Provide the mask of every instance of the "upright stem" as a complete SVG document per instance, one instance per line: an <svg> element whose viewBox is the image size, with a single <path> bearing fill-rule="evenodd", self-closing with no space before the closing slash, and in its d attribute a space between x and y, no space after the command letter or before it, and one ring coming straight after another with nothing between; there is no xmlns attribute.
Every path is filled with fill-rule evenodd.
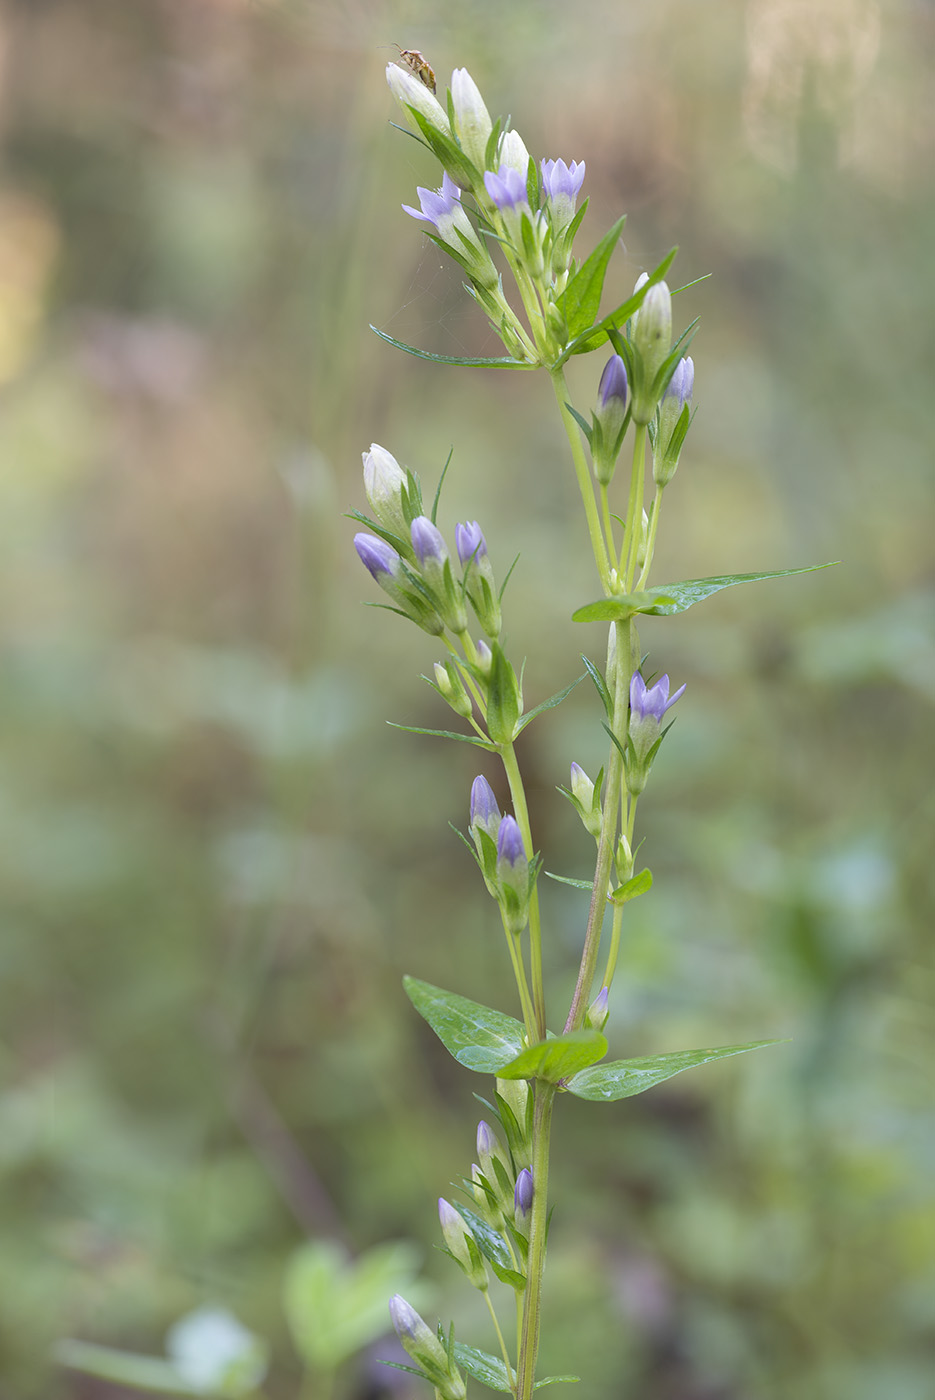
<svg viewBox="0 0 935 1400"><path fill-rule="evenodd" d="M603 807L603 821L599 840L592 894L584 945L574 996L565 1025L565 1032L581 1028L589 1001L599 949L615 838L622 785L623 763L621 751L617 743L611 742ZM616 622L616 666L612 732L622 746L626 744L631 621Z"/></svg>
<svg viewBox="0 0 935 1400"><path fill-rule="evenodd" d="M589 470L581 442L581 432L567 406L567 389L562 368L550 370L555 397L569 441L580 492L585 511L591 542L601 581L606 594L610 594L610 565Z"/></svg>
<svg viewBox="0 0 935 1400"><path fill-rule="evenodd" d="M530 962L533 1002L535 1010L535 1019L539 1040L544 1039L546 1034L546 1020L542 958L541 922L537 889L534 885L529 904ZM507 744L500 753L508 780L516 818L522 835L527 855L531 861L534 854L529 816L524 787L513 744Z"/></svg>
<svg viewBox="0 0 935 1400"><path fill-rule="evenodd" d="M532 1163L533 1189L527 1267L527 1280L518 1363L517 1400L532 1400L540 1330L541 1288L545 1262L548 1201L549 1146L552 1112L556 1086L536 1080L533 1137L533 1154Z"/></svg>

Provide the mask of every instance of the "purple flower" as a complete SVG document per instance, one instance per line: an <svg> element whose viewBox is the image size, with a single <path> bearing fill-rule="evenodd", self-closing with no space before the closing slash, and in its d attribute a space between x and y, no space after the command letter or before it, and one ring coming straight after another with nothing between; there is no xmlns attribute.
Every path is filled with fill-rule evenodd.
<svg viewBox="0 0 935 1400"><path fill-rule="evenodd" d="M456 546L461 563L465 565L472 561L476 561L487 555L487 548L484 536L477 522L471 522L463 524L456 524L455 531Z"/></svg>
<svg viewBox="0 0 935 1400"><path fill-rule="evenodd" d="M602 373L599 385L598 396L599 402L602 408L606 408L611 401L618 400L625 408L628 392L628 383L625 365L621 356L614 354L609 359Z"/></svg>
<svg viewBox="0 0 935 1400"><path fill-rule="evenodd" d="M670 380L664 395L663 402L673 398L677 403L678 414L685 404L691 402L693 388L694 368L691 357L687 357L680 360Z"/></svg>
<svg viewBox="0 0 935 1400"><path fill-rule="evenodd" d="M498 173L485 172L484 181L488 194L498 209L516 210L518 206L528 205L527 179L516 170L506 165L501 165Z"/></svg>
<svg viewBox="0 0 935 1400"><path fill-rule="evenodd" d="M442 534L426 516L418 516L411 523L411 536L412 546L423 568L429 560L433 562L441 568L448 558L448 551Z"/></svg>
<svg viewBox="0 0 935 1400"><path fill-rule="evenodd" d="M460 189L445 171L441 188L435 191L422 187L417 187L421 210L417 210L409 206L403 205L403 210L418 220L432 223L438 230L444 221L450 220L455 211L455 206L460 207Z"/></svg>
<svg viewBox="0 0 935 1400"><path fill-rule="evenodd" d="M517 1176L514 1195L514 1202L517 1215L524 1220L532 1205L534 1190L532 1171L528 1168L524 1168Z"/></svg>
<svg viewBox="0 0 935 1400"><path fill-rule="evenodd" d="M499 827L497 841L497 849L498 867L502 875L505 864L515 869L519 865L527 865L527 860L522 835L515 819L511 816L507 816L502 819Z"/></svg>
<svg viewBox="0 0 935 1400"><path fill-rule="evenodd" d="M357 533L354 538L354 544L361 561L377 581L381 582L381 575L389 575L392 579L397 576L401 562L398 553L384 540L366 533Z"/></svg>
<svg viewBox="0 0 935 1400"><path fill-rule="evenodd" d="M680 697L687 687L684 683L670 698L668 675L664 675L648 689L641 675L638 671L633 674L630 686L630 702L632 717L639 723L647 719L655 721L656 725L660 724L666 712Z"/></svg>
<svg viewBox="0 0 935 1400"><path fill-rule="evenodd" d="M561 198L576 200L585 176L586 168L585 162L571 162L570 166L562 159L555 160L543 159L540 164L543 188L549 199L554 200Z"/></svg>
<svg viewBox="0 0 935 1400"><path fill-rule="evenodd" d="M501 823L501 814L494 793L487 780L480 774L472 784L470 804L470 825L480 827L488 832L491 836L495 835Z"/></svg>

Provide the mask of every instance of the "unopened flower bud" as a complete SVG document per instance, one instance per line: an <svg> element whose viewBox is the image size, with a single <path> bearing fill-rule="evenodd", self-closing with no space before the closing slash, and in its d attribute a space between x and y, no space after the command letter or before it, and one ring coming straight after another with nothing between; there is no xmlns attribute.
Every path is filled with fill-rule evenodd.
<svg viewBox="0 0 935 1400"><path fill-rule="evenodd" d="M504 166L516 171L523 177L524 183L527 179L530 156L525 144L517 131L510 129L501 136L497 153L497 168Z"/></svg>
<svg viewBox="0 0 935 1400"><path fill-rule="evenodd" d="M660 404L655 448L653 454L653 475L657 486L664 487L670 481L678 466L681 448L690 423L694 368L691 356L680 360L673 373Z"/></svg>
<svg viewBox="0 0 935 1400"><path fill-rule="evenodd" d="M666 283L661 281L649 287L638 314L631 318L631 334L634 354L638 361L639 373L635 384L632 411L635 422L639 424L648 423L655 412L656 400L653 385L656 375L670 351L672 328L671 295Z"/></svg>
<svg viewBox="0 0 935 1400"><path fill-rule="evenodd" d="M459 589L455 586L451 570L449 553L442 534L426 516L417 516L411 524L411 542L422 576L432 593L436 608L446 624L459 636L467 627L467 618Z"/></svg>
<svg viewBox="0 0 935 1400"><path fill-rule="evenodd" d="M476 643L476 664L478 669L482 676L489 677L491 670L493 659L491 649L485 641L482 639Z"/></svg>
<svg viewBox="0 0 935 1400"><path fill-rule="evenodd" d="M571 766L571 791L573 802L586 829L594 838L599 838L603 820L600 798L600 793L596 791L594 783L577 763L573 762Z"/></svg>
<svg viewBox="0 0 935 1400"><path fill-rule="evenodd" d="M486 1292L488 1284L487 1270L476 1244L470 1234L460 1213L443 1198L439 1198L438 1205L439 1219L446 1246L474 1287Z"/></svg>
<svg viewBox="0 0 935 1400"><path fill-rule="evenodd" d="M454 112L454 129L462 149L478 171L483 172L486 167L486 147L492 131L492 122L479 90L466 68L453 70L451 85L451 93Z"/></svg>
<svg viewBox="0 0 935 1400"><path fill-rule="evenodd" d="M406 111L407 118L418 135L420 131L417 123L413 120L408 109L415 109L437 131L450 139L451 130L447 115L434 95L424 83L412 73L392 61L386 68L387 82L394 97Z"/></svg>
<svg viewBox="0 0 935 1400"><path fill-rule="evenodd" d="M514 1195L514 1219L517 1227L525 1235L527 1218L531 1209L534 1192L534 1187L532 1171L528 1168L524 1168L517 1176Z"/></svg>
<svg viewBox="0 0 935 1400"><path fill-rule="evenodd" d="M409 586L401 557L387 542L374 536L361 532L354 536L354 544L360 559L375 580L393 600L397 607L427 632L433 635L440 635L444 630L444 624L436 611L414 588Z"/></svg>
<svg viewBox="0 0 935 1400"><path fill-rule="evenodd" d="M406 474L400 467L394 456L380 445L373 443L369 452L362 453L365 492L373 514L379 524L399 538L405 546L409 543L409 520L406 514L405 504L408 500L409 483Z"/></svg>
<svg viewBox="0 0 935 1400"><path fill-rule="evenodd" d="M464 579L468 597L479 622L489 636L496 638L501 630L502 618L499 598L497 594L494 574L488 555L485 538L477 522L456 525L455 534L458 554L464 569Z"/></svg>
<svg viewBox="0 0 935 1400"><path fill-rule="evenodd" d="M469 718L473 712L473 704L464 685L460 672L455 662L450 659L446 662L433 664L437 687L442 696L455 712L464 718Z"/></svg>
<svg viewBox="0 0 935 1400"><path fill-rule="evenodd" d="M529 864L521 832L515 819L511 816L505 816L500 825L497 838L497 863L496 868L500 891L501 905L507 927L514 934L520 934L526 923L529 897Z"/></svg>
<svg viewBox="0 0 935 1400"><path fill-rule="evenodd" d="M446 1349L420 1316L398 1293L389 1302L390 1317L401 1344L413 1360L420 1365L442 1400L464 1400L466 1389L459 1371L449 1357Z"/></svg>
<svg viewBox="0 0 935 1400"><path fill-rule="evenodd" d="M629 842L625 834L621 833L617 845L615 856L615 863L618 882L621 886L632 878L634 865L634 856Z"/></svg>
<svg viewBox="0 0 935 1400"><path fill-rule="evenodd" d="M608 485L612 477L622 442L628 397L628 383L624 360L615 353L610 358L604 368L598 388L598 401L594 413L594 428L592 432L591 448L595 474L601 484Z"/></svg>
<svg viewBox="0 0 935 1400"><path fill-rule="evenodd" d="M637 566L642 569L645 563L649 537L649 530L650 520L647 511L642 509L641 524L639 539L637 545Z"/></svg>
<svg viewBox="0 0 935 1400"><path fill-rule="evenodd" d="M495 840L502 820L501 813L491 786L484 776L478 775L472 785L470 803L470 827L480 827Z"/></svg>
<svg viewBox="0 0 935 1400"><path fill-rule="evenodd" d="M585 1022L588 1027L599 1032L603 1030L609 1015L608 1005L609 1001L609 989L605 985L589 1007L585 1017Z"/></svg>

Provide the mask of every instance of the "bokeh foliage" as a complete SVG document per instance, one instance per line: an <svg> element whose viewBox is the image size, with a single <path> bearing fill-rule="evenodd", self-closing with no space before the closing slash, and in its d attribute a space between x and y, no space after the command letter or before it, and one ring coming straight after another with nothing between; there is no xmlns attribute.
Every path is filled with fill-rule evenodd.
<svg viewBox="0 0 935 1400"><path fill-rule="evenodd" d="M441 77L464 64L537 154L587 159L591 240L627 211L615 292L679 241L678 281L714 276L676 301L685 321L698 313L696 419L669 502L656 577L687 577L843 560L840 569L718 596L686 617L646 621L642 643L688 694L640 813L656 886L633 906L609 1031L615 1056L782 1035L793 1044L705 1069L612 1109L561 1101L543 1367L584 1374L579 1400L641 1394L656 1400L925 1400L930 1393L935 1299L931 797L933 422L929 384L935 304L931 14L902 0L709 0L471 3L444 12L422 0L8 0L0 13L0 532L4 556L0 685L0 1233L0 1365L5 1396L108 1396L118 1392L49 1363L61 1335L154 1352L180 1313L221 1303L272 1344L271 1397L296 1395L301 1365L287 1338L282 1289L287 1262L302 1239L335 1240L355 1252L395 1238L422 1241L439 1311L450 1309L431 1200L470 1165L477 1084L444 1057L401 994L403 971L496 1004L506 980L495 919L449 821L463 825L476 754L386 729L382 720L448 726L420 675L435 660L428 638L359 603L375 596L350 547L362 449L379 440L432 484L454 445L439 523L479 518L500 571L521 551L506 605L531 704L573 680L583 647L600 661L604 629L569 622L594 593L572 479L538 379L424 365L378 343L366 323L439 352L494 353L493 338L439 255L398 208L437 174L396 121L382 75L394 42L423 49ZM604 747L596 699L583 687L523 735L536 835L550 869L586 876L590 846L555 791L572 757L596 772ZM555 1002L570 991L584 897L558 886L545 892ZM365 1361L342 1376L348 1400L405 1382ZM574 368L582 412L596 388Z"/></svg>

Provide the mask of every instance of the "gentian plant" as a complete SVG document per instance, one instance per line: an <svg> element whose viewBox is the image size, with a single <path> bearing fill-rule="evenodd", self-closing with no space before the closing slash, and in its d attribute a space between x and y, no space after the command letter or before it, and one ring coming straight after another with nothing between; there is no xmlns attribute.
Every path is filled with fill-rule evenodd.
<svg viewBox="0 0 935 1400"><path fill-rule="evenodd" d="M610 625L605 667L585 659L609 742L606 764L593 779L575 762L565 794L596 846L593 879L579 884L591 891L573 999L560 1019L546 1001L538 882L541 872L515 742L527 723L565 698L572 686L526 710L519 668L503 643L503 583L478 522L457 523L452 554L437 521L441 483L427 514L418 477L377 444L362 456L370 516L352 512L366 530L355 537L358 554L395 611L431 635L442 652L430 683L469 731L413 730L469 742L499 758L514 808L503 815L486 777L473 781L466 843L499 914L516 989L518 1017L407 976L403 985L412 1003L461 1066L495 1080L477 1136L477 1160L462 1179L460 1200L437 1203L444 1248L489 1307L500 1355L455 1340L453 1326L433 1331L401 1296L391 1299L390 1314L401 1343L439 1400L461 1400L471 1377L491 1389L529 1400L536 1385L541 1303L549 1218L549 1156L553 1109L565 1092L600 1104L633 1096L686 1069L774 1042L761 1041L608 1062L605 1031L626 906L652 886L650 870L635 867L636 810L668 728L665 716L687 688L643 673L638 619L676 615L728 586L805 570L730 575L662 584L650 582L664 495L675 475L692 417L694 366L687 353L696 325L673 335L673 295L665 280L675 249L617 307L600 311L605 274L620 237L622 219L580 260L574 247L588 204L578 202L586 174L585 161L533 158L517 133L491 117L476 85L464 68L454 72L445 107L414 71L392 62L386 77L414 135L438 160L442 173L438 190L418 189L420 207L402 206L467 276L466 289L485 312L507 353L490 359L431 355L376 332L413 355L450 364L544 371L550 379L584 509L600 596L573 612L575 621ZM572 406L564 375L569 358L594 352L602 357L589 418ZM492 1279L515 1293L516 1336L509 1342L490 1293ZM626 439L632 441L629 474L618 469Z"/></svg>

